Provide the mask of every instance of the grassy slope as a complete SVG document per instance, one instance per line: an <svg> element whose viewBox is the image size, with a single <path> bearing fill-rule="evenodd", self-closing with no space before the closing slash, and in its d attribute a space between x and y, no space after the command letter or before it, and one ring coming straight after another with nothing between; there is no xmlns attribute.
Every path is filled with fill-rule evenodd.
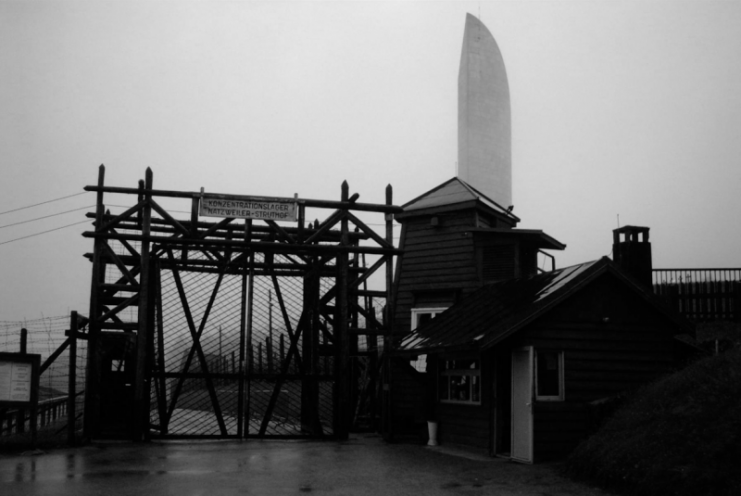
<svg viewBox="0 0 741 496"><path fill-rule="evenodd" d="M741 495L741 354L738 350L702 360L682 371L667 377L644 388L608 421L600 431L580 445L567 462L567 472L573 477L637 495Z"/></svg>

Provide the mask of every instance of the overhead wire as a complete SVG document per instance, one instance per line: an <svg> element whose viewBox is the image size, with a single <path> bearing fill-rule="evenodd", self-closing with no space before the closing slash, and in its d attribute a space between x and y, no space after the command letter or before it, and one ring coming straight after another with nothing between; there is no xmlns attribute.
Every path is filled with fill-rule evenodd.
<svg viewBox="0 0 741 496"><path fill-rule="evenodd" d="M18 222L1 226L0 225L0 229L19 225L36 221L73 212L85 209L91 208L95 205L86 206L66 211L35 218L33 219Z"/></svg>
<svg viewBox="0 0 741 496"><path fill-rule="evenodd" d="M27 209L87 194L88 192L85 191L56 198L37 203L0 212L0 215L16 212ZM32 234L8 240L0 243L0 246L10 243L52 232L88 222L88 220L81 221ZM69 210L14 223L4 225L0 227L0 229L15 226L40 220L64 214L89 208L91 208L90 205Z"/></svg>
<svg viewBox="0 0 741 496"><path fill-rule="evenodd" d="M34 204L5 211L0 213L2 215L34 207L41 205L50 203L82 195L89 193L86 191L58 198Z"/></svg>
<svg viewBox="0 0 741 496"><path fill-rule="evenodd" d="M85 223L89 223L89 220L82 221L71 224L44 231L21 237L6 241L0 242L0 246L17 241L37 236L66 228Z"/></svg>

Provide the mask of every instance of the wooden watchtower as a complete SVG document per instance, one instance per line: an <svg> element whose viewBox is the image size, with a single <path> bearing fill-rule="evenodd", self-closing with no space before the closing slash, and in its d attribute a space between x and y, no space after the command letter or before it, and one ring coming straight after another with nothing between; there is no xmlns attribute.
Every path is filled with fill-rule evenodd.
<svg viewBox="0 0 741 496"><path fill-rule="evenodd" d="M553 257L541 250L563 250L566 246L540 230L516 229L519 219L510 209L499 205L460 179L453 178L402 206L402 212L395 215L395 219L402 225L399 247L403 254L399 257L394 284L395 304L393 324L393 335L400 338L484 285L498 281L538 274L538 254L542 253L553 261ZM387 438L398 437L399 433L417 430L413 426L424 422L424 412L419 410L423 402L421 395L425 387L422 373L426 365L420 360L414 369L408 361L399 359L392 363L393 384L391 403L393 411L389 412L390 428L386 433Z"/></svg>
<svg viewBox="0 0 741 496"><path fill-rule="evenodd" d="M402 225L399 248L405 252L398 262L395 284L396 300L394 334L402 334L410 330L414 319L424 308L447 308L463 296L489 283L538 273L537 257L544 249L563 250L566 246L540 230L516 229L520 219L509 209L497 204L460 179L454 178L402 206L403 212L394 216Z"/></svg>

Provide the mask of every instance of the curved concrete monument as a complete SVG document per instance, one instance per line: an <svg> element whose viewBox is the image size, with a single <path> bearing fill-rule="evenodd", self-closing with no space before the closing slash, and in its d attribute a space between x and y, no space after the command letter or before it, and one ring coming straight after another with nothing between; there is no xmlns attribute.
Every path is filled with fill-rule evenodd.
<svg viewBox="0 0 741 496"><path fill-rule="evenodd" d="M458 177L505 208L512 204L511 155L511 124L509 88L502 55L492 35L480 20L467 13L459 74L458 105Z"/></svg>

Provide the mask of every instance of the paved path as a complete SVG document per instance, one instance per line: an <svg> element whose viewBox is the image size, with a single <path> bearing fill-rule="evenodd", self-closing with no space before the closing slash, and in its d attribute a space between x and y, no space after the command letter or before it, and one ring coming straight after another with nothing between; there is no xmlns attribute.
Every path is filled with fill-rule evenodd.
<svg viewBox="0 0 741 496"><path fill-rule="evenodd" d="M63 449L44 454L16 456L0 455L0 492L1 496L27 495L137 495L272 495L297 494L394 496L399 495L522 495L559 496L605 495L601 491L568 481L558 475L553 465L521 465L504 460L475 456L442 448L386 443L376 436L354 436L347 442L279 441L158 442L140 445L130 444L99 444L76 449Z"/></svg>

